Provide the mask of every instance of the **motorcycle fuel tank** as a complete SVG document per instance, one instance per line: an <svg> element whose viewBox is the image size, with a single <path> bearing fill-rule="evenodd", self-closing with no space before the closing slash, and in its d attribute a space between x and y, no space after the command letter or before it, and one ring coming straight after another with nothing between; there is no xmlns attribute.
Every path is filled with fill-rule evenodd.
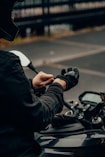
<svg viewBox="0 0 105 157"><path fill-rule="evenodd" d="M43 152L40 157L95 157L105 157L105 135L104 131L98 130L90 130L92 131L87 130L83 130L76 132L71 132L64 130L61 133L61 129L59 129L56 131L55 129L51 131L46 133L42 132L39 136L38 140L37 140L38 142L41 146L43 150Z"/></svg>

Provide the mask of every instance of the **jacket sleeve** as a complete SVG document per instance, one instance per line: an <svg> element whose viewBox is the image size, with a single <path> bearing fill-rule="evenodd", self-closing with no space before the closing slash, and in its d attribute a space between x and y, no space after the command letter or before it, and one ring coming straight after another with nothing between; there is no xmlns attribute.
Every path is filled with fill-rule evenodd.
<svg viewBox="0 0 105 157"><path fill-rule="evenodd" d="M50 123L51 122L54 115L62 110L63 106L63 90L61 86L59 84L55 83L49 86L46 92L46 93L39 97L38 97L34 94L34 90L31 87L28 78L26 77L22 67L21 67L19 59L16 56L16 59L11 61L8 65L6 69L5 80L4 79L5 85L7 98L10 105L8 109L13 111L9 113L9 115L14 123L18 126L27 129L31 129L35 131L38 131L46 127L46 125Z"/></svg>

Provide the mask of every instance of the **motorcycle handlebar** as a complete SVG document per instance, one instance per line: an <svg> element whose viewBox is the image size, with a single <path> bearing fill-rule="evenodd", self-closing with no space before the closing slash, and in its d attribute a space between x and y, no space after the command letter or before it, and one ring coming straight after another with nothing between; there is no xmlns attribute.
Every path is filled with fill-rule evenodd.
<svg viewBox="0 0 105 157"><path fill-rule="evenodd" d="M102 103L98 103L95 107L90 108L85 114L85 117L89 118L93 118L91 117L95 116L100 113L101 110L103 105L103 101Z"/></svg>
<svg viewBox="0 0 105 157"><path fill-rule="evenodd" d="M69 109L71 109L71 104L68 102L64 101L64 105Z"/></svg>

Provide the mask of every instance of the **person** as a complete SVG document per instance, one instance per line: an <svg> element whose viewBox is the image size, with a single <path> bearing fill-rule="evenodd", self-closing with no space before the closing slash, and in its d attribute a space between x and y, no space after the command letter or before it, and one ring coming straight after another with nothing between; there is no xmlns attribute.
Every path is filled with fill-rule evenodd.
<svg viewBox="0 0 105 157"><path fill-rule="evenodd" d="M54 116L62 111L64 103L63 92L68 90L73 87L78 83L79 77L79 73L78 69L74 67L63 70L62 74L60 74L54 78L53 74L48 74L44 72L39 72L33 79L29 80L26 76L20 62L19 57L8 51L0 50L0 157L35 157L40 151L39 146L35 140L34 136L34 132L37 132L45 128L52 120ZM12 11L15 4L16 3L23 0L0 0L0 38L6 40L13 41L17 34L18 30L12 18ZM35 92L39 89L47 86L48 87L44 94L40 96L36 96Z"/></svg>

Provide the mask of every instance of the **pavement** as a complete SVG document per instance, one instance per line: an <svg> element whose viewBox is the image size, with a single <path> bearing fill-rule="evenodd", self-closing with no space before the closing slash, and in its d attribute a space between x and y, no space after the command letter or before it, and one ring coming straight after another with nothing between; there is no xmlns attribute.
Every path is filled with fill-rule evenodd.
<svg viewBox="0 0 105 157"><path fill-rule="evenodd" d="M47 73L51 73L55 76L60 73L61 68L66 68L71 66L75 66L79 68L80 74L80 79L78 85L72 89L64 93L64 95L65 99L70 100L78 100L78 95L85 91L105 91L105 29L97 30L96 28L95 30L83 32L80 32L72 34L68 33L65 35L57 37L58 36L52 37L43 38L40 40L34 40L30 42L22 43L15 45L10 46L5 49L11 50L15 49L21 51L29 57L39 72L41 70L47 72ZM35 75L32 71L26 70L26 75L29 76L33 77Z"/></svg>

